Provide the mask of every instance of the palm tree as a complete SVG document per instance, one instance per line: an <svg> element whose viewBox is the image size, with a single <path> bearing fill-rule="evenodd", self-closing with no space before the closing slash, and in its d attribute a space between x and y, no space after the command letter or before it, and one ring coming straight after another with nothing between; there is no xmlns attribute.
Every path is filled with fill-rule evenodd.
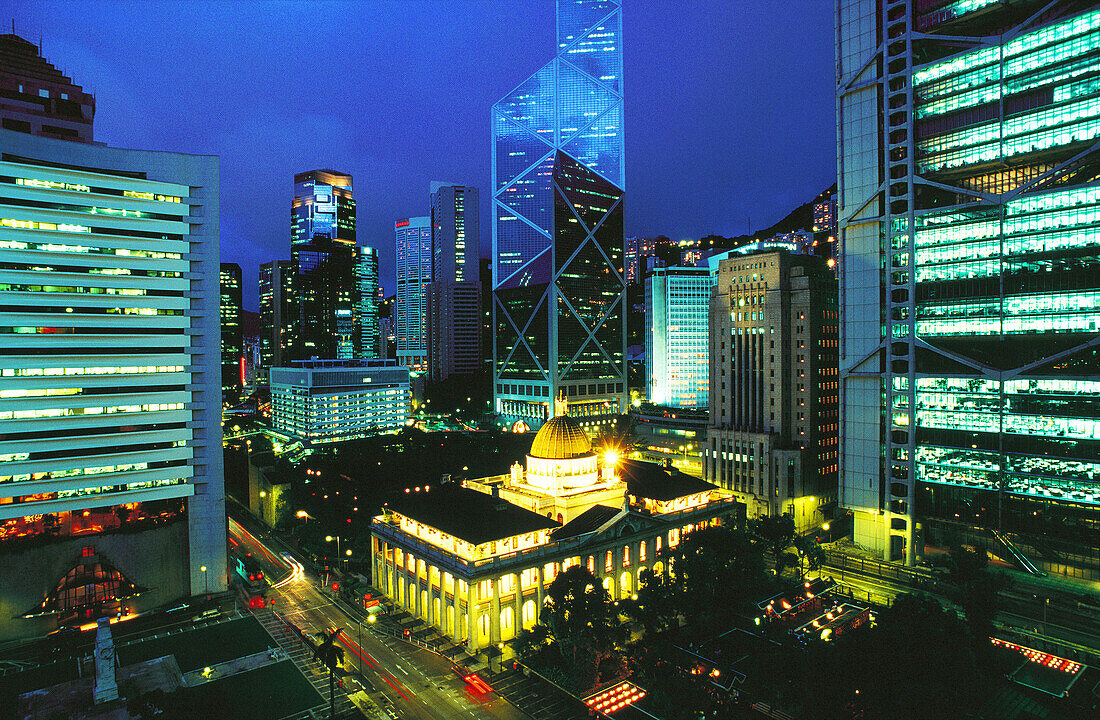
<svg viewBox="0 0 1100 720"><path fill-rule="evenodd" d="M338 628L333 628L327 632L323 631L315 634L320 642L314 651L314 657L324 664L329 670L330 704L330 717L335 719L334 687L335 675L344 659L344 648L337 646L334 641L342 631Z"/></svg>

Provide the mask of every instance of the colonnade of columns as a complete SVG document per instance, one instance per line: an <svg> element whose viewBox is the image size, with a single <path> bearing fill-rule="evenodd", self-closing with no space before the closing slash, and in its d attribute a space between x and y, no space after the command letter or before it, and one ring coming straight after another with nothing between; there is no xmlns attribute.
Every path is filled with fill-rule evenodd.
<svg viewBox="0 0 1100 720"><path fill-rule="evenodd" d="M690 531L690 526L663 531L660 535L629 538L623 542L590 550L581 556L570 556L539 565L473 579L468 582L377 536L372 537L373 584L405 611L435 627L457 642L464 642L471 652L512 639L522 630L536 625L549 586L556 575L570 565L580 564L590 567L614 600L627 598L637 591L641 572L649 567L663 576L667 573L667 563L658 558L663 549L677 545L682 531Z"/></svg>

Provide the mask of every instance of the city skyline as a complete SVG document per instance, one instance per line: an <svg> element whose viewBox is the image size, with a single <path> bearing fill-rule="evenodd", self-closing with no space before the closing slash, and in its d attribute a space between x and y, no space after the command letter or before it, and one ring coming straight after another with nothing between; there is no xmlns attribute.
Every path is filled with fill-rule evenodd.
<svg viewBox="0 0 1100 720"><path fill-rule="evenodd" d="M195 5L147 10L141 5L50 3L0 3L21 34L43 44L42 54L65 71L79 68L83 85L98 96L97 140L127 147L222 156L224 261L242 264L245 309L257 311L258 264L285 256L285 204L293 192L293 175L304 168L336 166L376 188L359 202L359 243L379 248L380 280L388 296L394 292L394 250L388 234L394 218L428 214L427 182L440 178L488 189L490 128L483 109L536 70L553 49L554 3L503 0L471 3L415 2L386 4L371 13L371 22L393 31L372 33L370 41L349 37L334 50L345 68L336 79L315 76L305 59L314 50L286 28L302 22L339 39L343 27L355 27L356 4L310 7L308 16L295 5L265 4L262 12L235 5L219 6L217 18ZM832 108L812 99L832 93L832 4L802 1L798 12L778 17L761 3L703 3L676 10L675 23L662 2L628 7L624 18L625 66L644 64L647 72L627 76L627 91L649 100L627 109L627 159L635 201L626 207L625 234L684 238L715 234L734 235L769 225L828 185L834 173ZM361 76L372 93L340 92L342 102L311 108L295 93L307 79L318 97L337 97L325 89ZM448 101L448 122L437 121L436 96L461 78L465 93ZM173 66L182 52L202 65L190 76ZM417 43L416 56L397 40L413 30L430 43ZM716 58L729 57L707 74L694 69L696 58ZM490 227L491 206L483 202L481 226ZM221 39L231 35L244 42L228 50ZM489 232L484 232L480 256L489 256ZM687 113L694 120L686 132L677 113ZM671 80L684 74L693 78L690 88ZM806 156L805 147L822 147L818 156ZM154 47L142 42L145 37L162 38ZM396 111L412 120L394 124ZM224 118L214 128L207 118Z"/></svg>

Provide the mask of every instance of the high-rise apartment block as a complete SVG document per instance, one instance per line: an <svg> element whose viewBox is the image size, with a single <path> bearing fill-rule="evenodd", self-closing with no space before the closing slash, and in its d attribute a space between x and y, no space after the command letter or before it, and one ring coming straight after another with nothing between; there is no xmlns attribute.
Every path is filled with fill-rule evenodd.
<svg viewBox="0 0 1100 720"><path fill-rule="evenodd" d="M295 192L292 204L292 312L288 353L291 359L328 358L350 358L354 355L355 337L355 313L359 301L356 269L355 206L351 176L330 170L315 170L295 175Z"/></svg>
<svg viewBox="0 0 1100 720"><path fill-rule="evenodd" d="M92 143L95 99L39 55L39 48L32 43L14 34L2 34L0 38L0 123L3 129L48 137Z"/></svg>
<svg viewBox="0 0 1100 720"><path fill-rule="evenodd" d="M359 300L356 316L356 356L362 359L379 358L379 320L378 316L379 296L378 254L375 248L364 246L359 248L356 270L358 284Z"/></svg>
<svg viewBox="0 0 1100 720"><path fill-rule="evenodd" d="M244 384L244 359L241 321L242 309L242 269L237 263L220 263L220 295L222 386L223 391L232 390L240 390Z"/></svg>
<svg viewBox="0 0 1100 720"><path fill-rule="evenodd" d="M561 393L570 399L570 413L591 427L627 410L623 213L624 178L621 19L619 3L611 0L558 1L557 5L558 55L493 106L493 183L494 393L496 410L508 418L539 426L552 415L551 402Z"/></svg>
<svg viewBox="0 0 1100 720"><path fill-rule="evenodd" d="M259 265L260 360L263 378L269 368L283 365L290 338L290 325L292 310L293 286L292 288L293 272L292 262L284 260L275 260Z"/></svg>
<svg viewBox="0 0 1100 720"><path fill-rule="evenodd" d="M0 336L0 586L3 590L0 639L41 635L62 625L81 625L101 617L130 616L188 595L225 590L227 577L222 455L219 254L219 174L217 157L120 149L0 130L0 324L7 329Z"/></svg>
<svg viewBox="0 0 1100 720"><path fill-rule="evenodd" d="M480 291L478 279L479 217L478 189L471 187L434 182L431 186L432 266L432 280L426 289L428 362L429 379L435 383L455 374L471 374L480 371Z"/></svg>
<svg viewBox="0 0 1100 720"><path fill-rule="evenodd" d="M651 403L684 408L706 408L708 404L708 326L709 318L708 303L712 286L707 267L671 267L656 269L645 278L645 308L646 394Z"/></svg>
<svg viewBox="0 0 1100 720"><path fill-rule="evenodd" d="M837 283L824 258L772 251L746 255L732 255L720 262L718 278L710 302L710 416L703 462L705 478L731 491L748 506L749 517L791 514L799 532L806 532L827 519L823 513L836 498L838 441L837 360Z"/></svg>
<svg viewBox="0 0 1100 720"><path fill-rule="evenodd" d="M1093 3L1026 1L1008 3L842 0L838 6L839 196L843 342L841 360L843 445L841 503L854 512L854 540L889 559L914 563L927 543L988 544L1010 560L1018 552L1046 570L1096 581L1100 574L1100 372L1100 190L1097 186L1100 130L1100 9ZM997 544L1010 537L1015 549Z"/></svg>
<svg viewBox="0 0 1100 720"><path fill-rule="evenodd" d="M422 216L402 219L395 222L396 258L396 277L397 285L394 312L397 347L397 359L414 371L425 371L427 364L427 298L426 287L431 280L432 264L432 225L430 216Z"/></svg>

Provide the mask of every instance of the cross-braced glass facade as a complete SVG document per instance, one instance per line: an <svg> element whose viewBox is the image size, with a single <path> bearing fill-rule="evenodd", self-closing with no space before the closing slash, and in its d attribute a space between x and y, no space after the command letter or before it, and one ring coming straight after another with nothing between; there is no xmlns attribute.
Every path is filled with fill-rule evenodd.
<svg viewBox="0 0 1100 720"><path fill-rule="evenodd" d="M857 512L856 540L883 547L888 557L910 560L948 524L1017 533L1037 555L1058 556L1079 577L1100 577L1095 547L1100 536L1100 156L1100 9L1083 3L1060 3L1043 11L1042 2L845 2L840 3L841 210L844 281L844 447L842 499ZM1091 544L1093 554L1064 552L1025 539L1042 535ZM867 64L874 28L886 34L880 63ZM864 82L881 67L883 93ZM870 417L873 405L882 407L881 417Z"/></svg>
<svg viewBox="0 0 1100 720"><path fill-rule="evenodd" d="M622 210L624 189L621 17L619 3L608 0L558 0L558 55L493 107L493 287L495 396L497 412L538 424L548 417L552 399L563 392L570 400L570 414L597 419L626 411L626 396Z"/></svg>

